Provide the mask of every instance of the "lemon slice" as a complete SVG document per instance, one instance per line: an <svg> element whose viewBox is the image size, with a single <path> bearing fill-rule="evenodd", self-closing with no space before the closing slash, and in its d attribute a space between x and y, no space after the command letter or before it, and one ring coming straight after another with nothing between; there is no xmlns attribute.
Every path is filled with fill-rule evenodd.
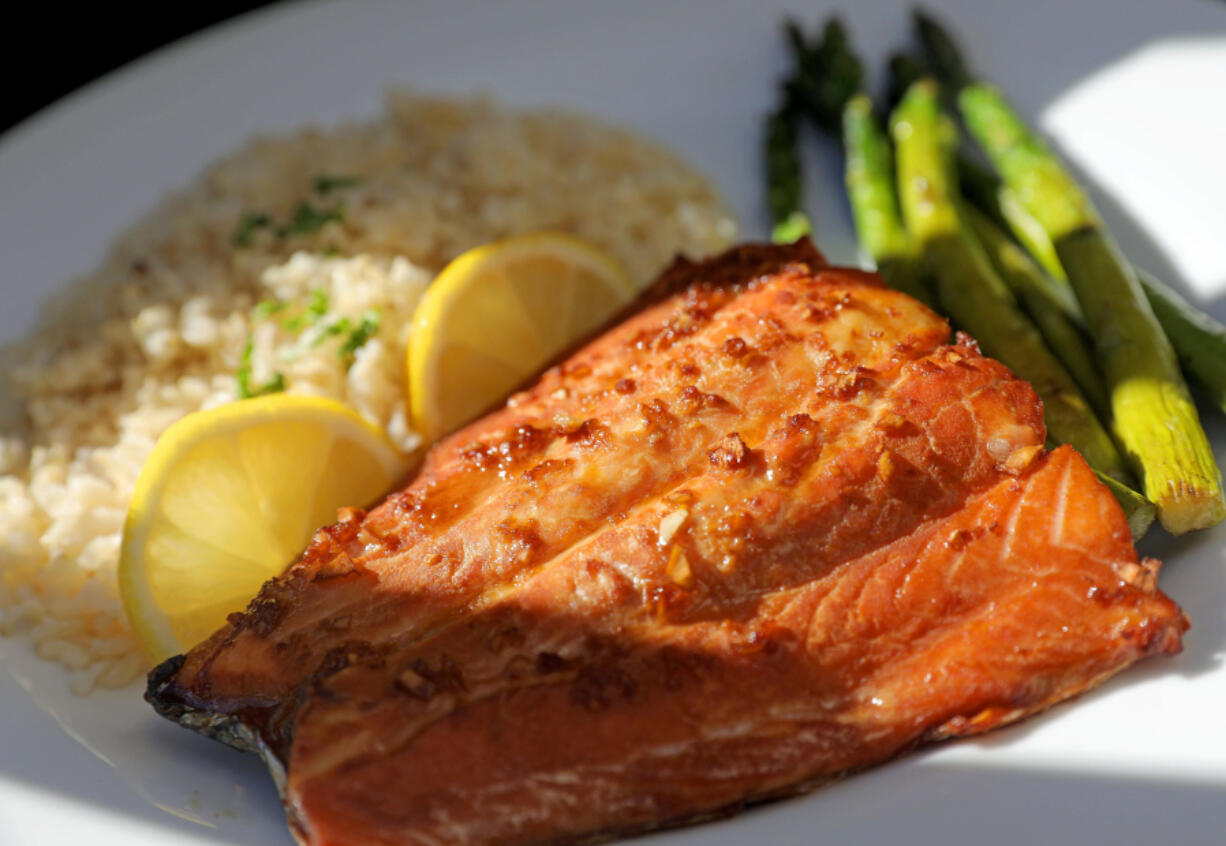
<svg viewBox="0 0 1226 846"><path fill-rule="evenodd" d="M141 471L126 520L119 569L119 586L127 616L146 651L157 661L186 650L220 628L229 613L242 610L267 579L279 573L301 552L315 529L335 520L338 507L370 505L408 471L408 460L374 427L341 403L316 397L278 395L237 402L187 416L164 432Z"/></svg>
<svg viewBox="0 0 1226 846"><path fill-rule="evenodd" d="M636 294L636 287L617 261L574 236L548 232L514 237L467 251L444 268L416 307L408 356L409 405L417 429L430 441L455 429L486 410L538 372L562 351L604 323Z"/></svg>

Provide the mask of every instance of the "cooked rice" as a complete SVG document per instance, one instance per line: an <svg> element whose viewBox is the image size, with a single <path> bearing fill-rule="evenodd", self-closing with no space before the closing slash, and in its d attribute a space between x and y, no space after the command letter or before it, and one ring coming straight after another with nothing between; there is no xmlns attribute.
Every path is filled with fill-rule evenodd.
<svg viewBox="0 0 1226 846"><path fill-rule="evenodd" d="M644 282L677 252L701 257L732 242L736 226L705 179L662 148L592 120L560 112L512 113L485 100L447 101L396 93L379 121L258 140L218 163L125 234L96 273L70 287L49 304L39 331L5 352L5 400L19 412L0 438L0 634L27 636L40 656L69 670L74 691L127 686L146 668L117 596L116 574L123 521L138 472L161 432L183 415L238 399L236 375L250 338L253 386L282 373L289 393L321 394L344 400L407 449L417 442L406 421L402 370L412 308L431 278L447 261L468 248L507 235L543 229L569 231L604 248ZM323 331L328 326L351 327L374 312L379 328L350 356L341 349L346 333ZM280 316L308 310L323 303L307 329L287 330ZM250 243L236 246L235 234L252 213L265 214L268 224L249 227ZM340 209L340 220L324 220L317 213ZM277 320L259 313L277 307Z"/></svg>

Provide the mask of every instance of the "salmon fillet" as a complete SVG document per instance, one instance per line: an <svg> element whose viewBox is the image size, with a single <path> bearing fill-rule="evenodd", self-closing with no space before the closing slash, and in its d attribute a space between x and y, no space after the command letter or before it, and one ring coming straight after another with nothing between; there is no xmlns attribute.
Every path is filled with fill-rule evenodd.
<svg viewBox="0 0 1226 846"><path fill-rule="evenodd" d="M1177 653L1187 619L1155 585L1159 562L1137 559L1123 512L1078 454L1067 447L1045 452L1041 405L1031 388L962 337L953 346L939 317L864 272L829 267L806 242L792 248L742 247L703 265L680 261L657 283L639 310L486 417L435 446L414 481L368 513L350 508L317 535L302 557L209 640L151 672L148 699L165 716L266 758L282 790L291 828L305 845L572 842L682 823L800 790L932 740L993 729L1075 695L1147 655Z"/></svg>

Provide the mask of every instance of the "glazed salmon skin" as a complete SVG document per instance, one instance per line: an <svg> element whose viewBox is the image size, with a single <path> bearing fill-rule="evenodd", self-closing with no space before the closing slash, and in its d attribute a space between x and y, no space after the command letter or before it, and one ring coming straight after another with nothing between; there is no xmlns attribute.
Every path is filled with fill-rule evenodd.
<svg viewBox="0 0 1226 846"><path fill-rule="evenodd" d="M1045 450L1041 406L1032 389L963 338L950 346L945 322L869 273L829 267L807 242L790 247L742 247L704 264L679 261L653 288L646 305L489 415L435 446L415 481L367 513L350 509L215 636L151 673L148 699L168 718L264 756L279 782L292 832L305 845L574 842L686 823L807 788L935 739L987 731L1074 696L1147 655L1177 653L1188 621L1156 585L1158 561L1138 559L1120 506L1073 449Z"/></svg>

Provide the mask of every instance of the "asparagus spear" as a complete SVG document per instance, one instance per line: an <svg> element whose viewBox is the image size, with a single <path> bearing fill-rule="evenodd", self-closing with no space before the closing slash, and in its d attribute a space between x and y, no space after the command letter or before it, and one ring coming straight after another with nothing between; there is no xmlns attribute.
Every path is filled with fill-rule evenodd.
<svg viewBox="0 0 1226 846"><path fill-rule="evenodd" d="M772 219L772 242L790 243L812 233L811 222L801 209L802 173L798 147L799 126L803 111L813 120L828 131L833 131L841 105L858 84L861 70L853 56L848 62L845 32L837 19L831 19L825 29L822 41L816 46L809 44L800 26L793 20L785 20L785 35L794 58L794 73L784 84L784 103L767 117L764 156L767 174L767 200Z"/></svg>
<svg viewBox="0 0 1226 846"><path fill-rule="evenodd" d="M1050 240L1042 229L1022 207L1015 194L989 170L959 151L956 161L959 182L964 195L999 228L1007 230L1027 249L1052 280L1044 286L1048 298L1060 306L1070 319L1080 326L1082 322L1080 310L1065 278ZM910 84L933 73L923 61L911 55L899 53L889 59L889 101L891 109L896 106ZM920 29L929 32L928 39L937 38L938 44L934 49L942 58L941 64L945 79L966 79L967 75L960 59L949 44L940 40L940 31L931 20L918 13Z"/></svg>
<svg viewBox="0 0 1226 846"><path fill-rule="evenodd" d="M1037 293L1048 301L1049 306L1057 307L1079 328L1083 323L1079 307L1074 296L1068 287L1049 240L1045 234L1021 207L1013 193L992 172L959 151L956 160L958 180L964 194L982 214L989 217L988 225L1010 231L1036 258L1052 278L1027 273L1039 287ZM890 107L894 108L912 83L931 74L927 65L921 60L908 54L896 53L888 61ZM1059 356L1067 334L1063 321L1058 319L1050 324L1057 334L1056 340L1048 339ZM1046 337L1048 321L1038 313L1046 314L1051 308L1045 306L1042 312L1031 313ZM996 249L987 249L1008 284L1012 282L997 260ZM1074 358L1083 358L1076 352L1072 352Z"/></svg>
<svg viewBox="0 0 1226 846"><path fill-rule="evenodd" d="M1106 485L1123 509L1129 525L1131 536L1135 542L1145 535L1155 519L1156 511L1154 504L1126 485L1110 477L1095 471L1100 481Z"/></svg>
<svg viewBox="0 0 1226 846"><path fill-rule="evenodd" d="M901 218L895 190L893 159L889 141L873 113L872 101L864 94L857 94L848 101L843 111L843 139L845 150L845 182L859 241L874 260L880 273L889 285L931 306L933 301L926 282L926 274Z"/></svg>
<svg viewBox="0 0 1226 846"><path fill-rule="evenodd" d="M1110 437L1096 418L1074 380L1045 345L1039 332L1024 314L977 244L968 237L958 213L956 177L953 168L954 128L940 112L935 81L923 79L910 87L890 120L897 149L899 191L906 222L935 278L939 303L957 324L974 335L987 355L996 358L1032 384L1042 400L1049 434L1057 442L1072 444L1096 470L1123 481L1128 473Z"/></svg>
<svg viewBox="0 0 1226 846"><path fill-rule="evenodd" d="M1041 267L1051 282L1051 296L1060 303L1070 319L1080 325L1085 324L1079 306L1067 280L1050 238L1040 224L1025 210L1015 192L1001 183L995 174L961 155L958 159L958 172L964 196L998 226L1007 229Z"/></svg>
<svg viewBox="0 0 1226 846"><path fill-rule="evenodd" d="M792 243L811 233L811 222L801 209L802 173L798 148L799 115L792 103L786 102L767 117L764 155L767 180L767 201L773 225L771 237L774 243Z"/></svg>
<svg viewBox="0 0 1226 846"><path fill-rule="evenodd" d="M1038 328L1044 339L1074 379L1101 419L1109 419L1109 398L1102 378L1094 362L1092 351L1083 333L1069 316L1066 300L1072 296L1067 286L1055 283L1043 274L1022 248L1018 245L989 218L973 206L964 207L965 219L983 247L997 272L1021 303Z"/></svg>
<svg viewBox="0 0 1226 846"><path fill-rule="evenodd" d="M1016 237L1017 228L1027 225L1025 221L1017 220L1026 212L1016 213L1012 210L1002 209L1003 217L1016 241L1002 230L996 218L984 212L981 206L976 204L967 206L973 211L973 221L982 221L982 226L977 225L977 229L988 230L1018 252L1029 270L1031 285L1050 307L1058 312L1070 323L1079 328L1084 328L1084 319L1080 307L1058 260L1052 262L1055 272L1054 277L1046 268L1040 269L1034 251L1025 246L1041 239ZM1007 189L1002 189L1002 194L1008 194ZM1056 256L1052 247L1052 257ZM1034 221L1026 215L1029 222Z"/></svg>
<svg viewBox="0 0 1226 846"><path fill-rule="evenodd" d="M1046 145L1028 128L994 87L971 80L954 42L934 20L920 15L916 22L933 66L947 68L947 83L955 87L963 119L1007 185L1050 238L1075 293L1095 343L1095 351L1110 392L1114 430L1143 484L1144 495L1156 504L1163 527L1176 534L1217 524L1226 516L1221 476L1172 349L1130 265L1123 259L1084 192Z"/></svg>
<svg viewBox="0 0 1226 846"><path fill-rule="evenodd" d="M1226 327L1208 315L1196 309L1171 288L1139 270L1138 276L1147 298L1189 377L1215 405L1226 412Z"/></svg>
<svg viewBox="0 0 1226 846"><path fill-rule="evenodd" d="M859 60L851 50L848 35L836 17L825 25L821 40L816 45L808 44L795 25L788 23L788 39L793 51L795 73L787 88L790 97L817 127L844 141L846 184L858 237L888 285L932 305L923 268L899 215L893 179L893 165L889 142L873 114L872 104L866 95L857 93L863 74Z"/></svg>
<svg viewBox="0 0 1226 846"><path fill-rule="evenodd" d="M1001 184L995 174L963 155L957 157L958 178L968 204L964 208L967 217L1002 276L1009 280L1008 266L1025 267L1026 282L1015 276L1010 285L1022 299L1048 343L1083 389L1102 419L1109 417L1108 397L1102 377L1093 362L1093 355L1080 328L1083 324L1080 310L1046 233L1023 208L1013 192ZM1133 540L1138 540L1146 534L1156 518L1156 507L1132 488L1095 470L1096 474L1112 493L1125 513ZM1032 260L1039 262L1045 272L1041 272L1031 264ZM1009 230L1018 241L1013 243L1004 233ZM1028 295L1019 290L1024 286L1034 291ZM1224 334L1223 351L1226 355L1226 338Z"/></svg>
<svg viewBox="0 0 1226 846"><path fill-rule="evenodd" d="M1169 286L1134 266L1134 271L1165 334L1175 350L1185 375L1218 407L1226 412L1226 326L1191 305ZM1080 309L1074 299L1063 268L1047 233L1021 205L1015 194L997 180L994 176L960 157L958 164L964 192L977 209L999 226L1005 226L1043 267L1051 284L1049 292L1064 308L1072 321L1082 323Z"/></svg>
<svg viewBox="0 0 1226 846"><path fill-rule="evenodd" d="M836 136L840 132L843 106L861 87L863 69L858 59L851 50L845 28L836 16L826 22L821 40L815 44L808 44L793 22L787 24L788 38L793 54L795 73L788 86L789 96L815 125L825 132Z"/></svg>

